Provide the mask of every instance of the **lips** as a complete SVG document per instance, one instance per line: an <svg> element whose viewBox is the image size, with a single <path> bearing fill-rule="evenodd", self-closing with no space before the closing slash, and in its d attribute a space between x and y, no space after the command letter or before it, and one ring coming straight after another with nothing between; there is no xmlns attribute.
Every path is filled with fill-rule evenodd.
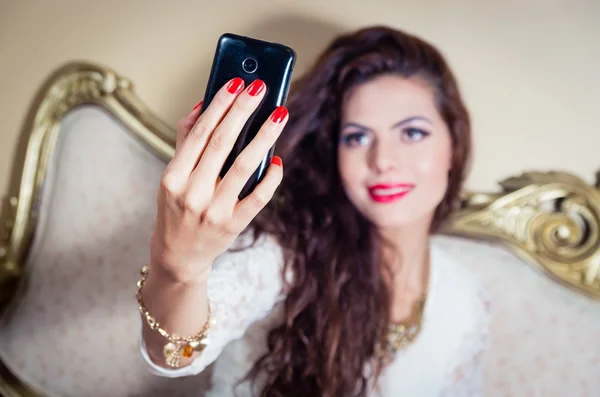
<svg viewBox="0 0 600 397"><path fill-rule="evenodd" d="M368 188L371 198L375 201L381 203L386 203L393 202L399 200L405 196L413 190L415 186L414 184L406 183L400 183L398 184L379 184L371 186Z"/></svg>

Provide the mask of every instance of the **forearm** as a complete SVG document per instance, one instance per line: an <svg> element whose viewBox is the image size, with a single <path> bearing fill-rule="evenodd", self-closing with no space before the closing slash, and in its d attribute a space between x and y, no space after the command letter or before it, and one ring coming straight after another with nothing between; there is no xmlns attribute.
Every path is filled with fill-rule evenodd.
<svg viewBox="0 0 600 397"><path fill-rule="evenodd" d="M189 337L198 333L204 326L208 318L207 277L192 283L183 283L177 282L160 273L160 267L152 267L141 292L142 299L149 313L159 323L161 328L169 333L184 337ZM164 347L169 341L158 332L150 328L144 316L142 316L143 327L142 335L149 356L154 363L165 368L170 368L166 363L163 351ZM190 358L181 357L179 367L187 366L198 353L194 353Z"/></svg>

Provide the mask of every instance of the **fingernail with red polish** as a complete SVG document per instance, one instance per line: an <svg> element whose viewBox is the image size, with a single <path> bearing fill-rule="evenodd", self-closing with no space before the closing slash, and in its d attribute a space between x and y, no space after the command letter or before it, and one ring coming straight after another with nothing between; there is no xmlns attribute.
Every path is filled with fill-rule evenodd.
<svg viewBox="0 0 600 397"><path fill-rule="evenodd" d="M199 108L203 103L203 101L198 102L195 106L194 105L193 111Z"/></svg>
<svg viewBox="0 0 600 397"><path fill-rule="evenodd" d="M234 94L238 93L242 90L244 86L244 82L243 79L236 77L228 84L227 89L229 93Z"/></svg>
<svg viewBox="0 0 600 397"><path fill-rule="evenodd" d="M281 157L277 156L273 156L271 162L271 163L276 165L278 166L282 166L282 161Z"/></svg>
<svg viewBox="0 0 600 397"><path fill-rule="evenodd" d="M257 78L248 88L248 94L251 96L256 96L262 92L265 86L264 82L258 79Z"/></svg>
<svg viewBox="0 0 600 397"><path fill-rule="evenodd" d="M288 115L288 111L285 106L280 106L271 114L271 119L273 123L278 124L282 122L287 116Z"/></svg>

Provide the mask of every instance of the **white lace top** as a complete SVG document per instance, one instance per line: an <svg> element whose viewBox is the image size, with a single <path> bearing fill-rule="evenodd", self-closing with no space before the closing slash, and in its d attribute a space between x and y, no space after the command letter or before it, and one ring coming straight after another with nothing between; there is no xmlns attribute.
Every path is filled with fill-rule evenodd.
<svg viewBox="0 0 600 397"><path fill-rule="evenodd" d="M485 297L482 285L475 276L432 242L429 295L425 307L421 334L407 349L398 353L393 362L386 367L371 395L384 397L401 396L437 397L484 396L483 355L487 345L489 324L489 304ZM159 376L178 377L198 374L214 362L211 391L198 391L198 396L241 397L251 396L250 384L245 382L233 389L239 379L246 375L254 362L266 350L266 333L281 317L283 300L281 271L282 257L280 247L270 238L262 238L254 247L238 252L228 252L216 260L208 284L208 296L218 324L210 331L210 344L190 365L177 369L166 369L155 365L149 358L140 336L140 350L151 371Z"/></svg>

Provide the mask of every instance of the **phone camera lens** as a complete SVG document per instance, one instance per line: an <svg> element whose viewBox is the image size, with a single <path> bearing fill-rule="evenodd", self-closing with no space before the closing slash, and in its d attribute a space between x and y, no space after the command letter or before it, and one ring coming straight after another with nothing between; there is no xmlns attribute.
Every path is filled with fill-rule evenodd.
<svg viewBox="0 0 600 397"><path fill-rule="evenodd" d="M242 63L242 67L243 71L249 74L253 73L257 70L258 66L258 62L253 58L246 58Z"/></svg>

